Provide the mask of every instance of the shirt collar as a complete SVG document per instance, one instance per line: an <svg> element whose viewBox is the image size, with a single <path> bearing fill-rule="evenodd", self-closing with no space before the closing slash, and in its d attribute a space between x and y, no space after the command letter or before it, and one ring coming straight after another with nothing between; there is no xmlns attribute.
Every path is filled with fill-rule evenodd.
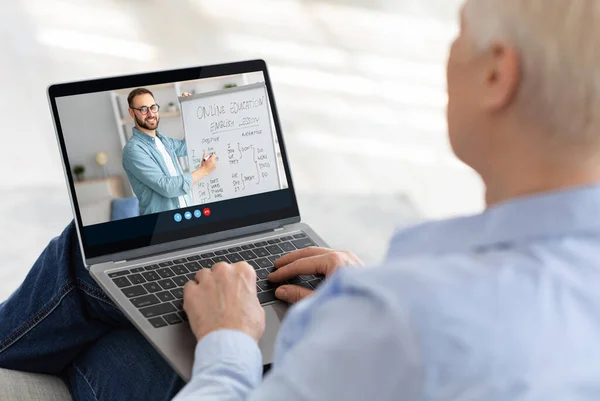
<svg viewBox="0 0 600 401"><path fill-rule="evenodd" d="M151 135L146 134L139 130L134 126L132 129L133 135L133 137L137 138L148 143L154 143L154 139ZM163 135L159 132L161 131L156 130L156 134L158 138L163 139Z"/></svg>
<svg viewBox="0 0 600 401"><path fill-rule="evenodd" d="M399 233L392 240L389 257L416 255L424 252L437 253L458 252L521 243L544 238L554 238L577 234L600 234L600 186L590 186L553 192L515 199L489 208L479 215L423 224Z"/></svg>

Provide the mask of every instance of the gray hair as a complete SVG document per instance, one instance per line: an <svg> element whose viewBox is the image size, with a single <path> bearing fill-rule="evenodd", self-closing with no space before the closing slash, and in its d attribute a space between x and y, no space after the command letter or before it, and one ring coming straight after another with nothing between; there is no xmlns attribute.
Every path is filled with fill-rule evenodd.
<svg viewBox="0 0 600 401"><path fill-rule="evenodd" d="M501 41L509 43L516 48L521 58L522 74L522 83L517 99L521 110L530 118L543 122L556 139L577 143L600 141L600 105L600 0L468 0L464 10L466 23L478 50L484 51L496 42Z"/></svg>

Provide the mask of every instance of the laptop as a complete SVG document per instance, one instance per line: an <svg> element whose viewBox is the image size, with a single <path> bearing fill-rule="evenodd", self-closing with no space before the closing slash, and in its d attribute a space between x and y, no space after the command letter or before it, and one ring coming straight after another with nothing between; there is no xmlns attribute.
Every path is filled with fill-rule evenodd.
<svg viewBox="0 0 600 401"><path fill-rule="evenodd" d="M272 361L274 341L288 306L274 297L275 285L265 280L279 257L302 248L327 245L312 229L301 221L283 136L266 63L261 60L248 61L56 84L48 87L48 95L76 224L79 243L85 264L93 278L130 320L184 380L190 381L196 342L183 309L183 285L201 269L208 269L218 262L247 262L257 271L257 297L266 312L266 331L259 344L265 365ZM301 276L288 281L308 288L317 288L323 277Z"/></svg>

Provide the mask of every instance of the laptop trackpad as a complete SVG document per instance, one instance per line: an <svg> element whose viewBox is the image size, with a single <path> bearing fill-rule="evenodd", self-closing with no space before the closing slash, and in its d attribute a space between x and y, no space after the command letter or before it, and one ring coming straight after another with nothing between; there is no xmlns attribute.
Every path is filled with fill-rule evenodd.
<svg viewBox="0 0 600 401"><path fill-rule="evenodd" d="M259 347L261 351L263 359L263 364L268 364L272 363L273 357L273 350L279 328L282 321L289 306L282 302L278 301L278 302L265 306L264 305L265 315L265 322L266 322L264 335L259 342Z"/></svg>

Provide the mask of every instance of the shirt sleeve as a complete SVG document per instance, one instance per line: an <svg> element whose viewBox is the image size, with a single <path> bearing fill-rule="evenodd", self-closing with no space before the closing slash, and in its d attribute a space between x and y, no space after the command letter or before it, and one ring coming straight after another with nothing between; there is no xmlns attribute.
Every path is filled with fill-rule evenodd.
<svg viewBox="0 0 600 401"><path fill-rule="evenodd" d="M169 176L165 175L159 165L142 149L134 148L123 154L123 166L125 170L154 191L167 198L173 198L185 195L191 191L192 183L192 177L191 173L185 173L179 176Z"/></svg>
<svg viewBox="0 0 600 401"><path fill-rule="evenodd" d="M178 157L182 157L187 156L187 146L186 141L168 137L165 137L170 140L172 148L173 148L175 153Z"/></svg>
<svg viewBox="0 0 600 401"><path fill-rule="evenodd" d="M250 359L247 352L228 352L223 354L223 363L214 353L208 363L215 364L215 368L194 369L194 378L185 390L189 397L184 400L249 400L253 401L360 400L398 400L411 401L420 399L422 384L421 364L416 337L411 329L408 316L398 308L391 309L383 298L367 292L340 290L339 285L330 281L311 299L293 307L280 330L273 368L261 384L256 381L256 370L246 369ZM205 347L199 348L195 358L206 358L208 351ZM240 336L238 346L242 348L244 340ZM193 384L194 390L186 391Z"/></svg>
<svg viewBox="0 0 600 401"><path fill-rule="evenodd" d="M245 400L250 391L260 384L262 373L262 357L255 340L246 334L238 331L230 330L218 330L207 335L196 345L195 360L191 380L172 401L211 400Z"/></svg>

